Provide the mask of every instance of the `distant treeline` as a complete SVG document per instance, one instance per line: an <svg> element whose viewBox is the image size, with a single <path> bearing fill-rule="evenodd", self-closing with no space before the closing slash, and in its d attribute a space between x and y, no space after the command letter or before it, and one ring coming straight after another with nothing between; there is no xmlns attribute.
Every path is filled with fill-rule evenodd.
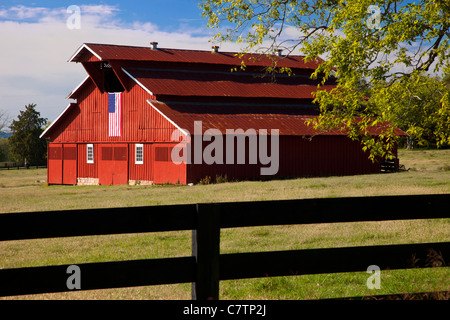
<svg viewBox="0 0 450 320"><path fill-rule="evenodd" d="M15 158L14 160L12 153L10 152L10 148L8 139L4 138L0 138L0 162L14 162Z"/></svg>

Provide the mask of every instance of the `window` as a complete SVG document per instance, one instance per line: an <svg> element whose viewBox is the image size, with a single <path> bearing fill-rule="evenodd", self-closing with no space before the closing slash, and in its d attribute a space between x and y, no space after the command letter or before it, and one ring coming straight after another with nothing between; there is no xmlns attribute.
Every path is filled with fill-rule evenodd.
<svg viewBox="0 0 450 320"><path fill-rule="evenodd" d="M93 144L87 144L87 163L94 163L94 149Z"/></svg>
<svg viewBox="0 0 450 320"><path fill-rule="evenodd" d="M135 147L135 164L143 164L143 144L136 144Z"/></svg>

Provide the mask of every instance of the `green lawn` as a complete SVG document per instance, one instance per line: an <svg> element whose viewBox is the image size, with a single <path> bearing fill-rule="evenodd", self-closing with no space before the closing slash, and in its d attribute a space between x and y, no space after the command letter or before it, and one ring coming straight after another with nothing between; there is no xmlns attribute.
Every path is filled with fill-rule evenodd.
<svg viewBox="0 0 450 320"><path fill-rule="evenodd" d="M409 171L390 174L379 174L343 177L306 178L260 182L256 181L225 183L212 185L178 186L46 186L46 169L14 170L0 170L0 213L104 207L115 207L188 203L331 197L418 194L450 193L450 150L400 150L400 161ZM354 246L402 243L437 242L449 241L449 219L435 220L325 224L227 229L221 231L221 253ZM0 242L0 268L11 268L31 266L119 260L140 259L191 255L191 232L163 232L158 233L97 236ZM346 273L221 281L220 299L310 299L411 292L450 290L450 267L421 270L391 270L382 272L380 290L370 290L366 287L367 273ZM16 297L10 298L45 299L190 299L190 284L84 291Z"/></svg>

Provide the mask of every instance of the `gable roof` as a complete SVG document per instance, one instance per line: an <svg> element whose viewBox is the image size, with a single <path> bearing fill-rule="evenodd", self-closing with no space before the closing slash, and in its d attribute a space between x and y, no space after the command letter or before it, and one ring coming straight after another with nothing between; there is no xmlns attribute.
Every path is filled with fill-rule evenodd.
<svg viewBox="0 0 450 320"><path fill-rule="evenodd" d="M203 134L207 129L216 129L225 135L227 129L241 129L245 131L249 129L254 129L257 131L261 129L267 129L270 136L270 129L279 129L279 135L313 135L317 132L311 127L304 122L314 117L305 115L296 107L265 106L267 107L240 105L217 105L213 104L209 106L193 103L166 103L159 101L150 99L146 101L155 109L162 114L180 130L184 133L194 134L194 121L202 121ZM336 132L328 134L341 135L343 133Z"/></svg>
<svg viewBox="0 0 450 320"><path fill-rule="evenodd" d="M283 67L315 70L323 60L319 58L305 63L305 56L296 55L282 56L273 55L269 58L268 56L255 53L250 53L244 54L241 59L238 53L234 52L216 52L201 50L169 49L163 48L153 49L149 47L144 47L106 44L86 43L81 46L69 60L69 62L82 62L83 53L88 52L100 61L117 60L165 62L190 63L201 63L219 65L240 66L243 60L247 66L259 66L264 67L271 66L274 60L278 67Z"/></svg>
<svg viewBox="0 0 450 320"><path fill-rule="evenodd" d="M153 95L196 97L194 96L209 97L228 97L251 98L275 98L298 99L306 99L310 100L314 98L312 94L317 90L317 83L307 77L301 75L297 76L278 75L276 78L259 74L243 73L238 72L234 73L230 72L188 70L175 70L143 68L122 68L122 70L147 91ZM322 86L322 89L329 90L335 85Z"/></svg>

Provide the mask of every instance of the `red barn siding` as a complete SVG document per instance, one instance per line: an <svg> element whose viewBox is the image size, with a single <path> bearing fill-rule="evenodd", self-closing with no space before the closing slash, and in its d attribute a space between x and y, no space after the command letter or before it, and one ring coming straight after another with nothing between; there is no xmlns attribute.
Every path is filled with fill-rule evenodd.
<svg viewBox="0 0 450 320"><path fill-rule="evenodd" d="M108 93L101 93L90 80L83 89L78 92L77 97L78 106L70 109L61 121L60 125L50 133L51 141L55 143L80 142L86 143L105 142L170 142L172 133L176 128L159 113L152 108L146 101L153 97L138 85L134 84L129 92L126 91L122 93L122 97L123 107L122 111L123 131L121 137L108 137Z"/></svg>
<svg viewBox="0 0 450 320"><path fill-rule="evenodd" d="M157 144L153 145L154 149L153 153L154 155L154 183L159 184L167 183L178 184L187 184L186 173L186 164L182 163L178 164L173 163L171 159L171 154L173 147L177 144L173 143L171 144Z"/></svg>
<svg viewBox="0 0 450 320"><path fill-rule="evenodd" d="M62 184L62 144L49 144L48 147L48 184Z"/></svg>
<svg viewBox="0 0 450 320"><path fill-rule="evenodd" d="M129 180L133 180L137 182L148 181L154 181L153 171L154 161L153 149L152 144L146 143L143 146L143 164L135 164L135 144L129 144Z"/></svg>
<svg viewBox="0 0 450 320"><path fill-rule="evenodd" d="M78 178L98 178L98 162L99 158L98 144L93 144L94 150L94 163L87 163L87 144L78 144Z"/></svg>
<svg viewBox="0 0 450 320"><path fill-rule="evenodd" d="M48 184L77 184L77 148L76 144L49 144L48 149Z"/></svg>
<svg viewBox="0 0 450 320"><path fill-rule="evenodd" d="M270 164L264 165L260 164L258 156L258 164L249 164L248 150L249 150L247 141L245 148L246 157L245 164L237 164L236 157L236 146L235 149L235 164L194 164L191 158L192 164L188 165L188 182L197 182L204 177L209 176L214 179L217 176L227 176L228 179L260 179L276 177L315 176L349 175L375 173L380 171L380 167L379 163L373 163L368 160L368 154L362 151L360 143L351 140L345 136L319 136L315 137L311 140L305 137L287 136L279 136L279 168L277 173L273 176L262 176L260 172L261 168L270 167ZM226 160L226 149L224 144L224 163ZM203 150L207 143L203 142ZM267 150L271 150L269 145ZM275 160L271 158L272 163Z"/></svg>
<svg viewBox="0 0 450 320"><path fill-rule="evenodd" d="M99 185L113 185L128 184L128 144L101 144L98 146L99 152L99 171L98 169L99 177Z"/></svg>
<svg viewBox="0 0 450 320"><path fill-rule="evenodd" d="M78 129L81 125L79 123L81 119L80 114L81 114L80 109L78 105L74 105L64 114L63 118L59 120L59 124L56 128L52 128L52 132L49 140L53 143L57 143L78 142Z"/></svg>
<svg viewBox="0 0 450 320"><path fill-rule="evenodd" d="M73 185L77 184L77 144L64 144L63 147L63 184L69 184Z"/></svg>

